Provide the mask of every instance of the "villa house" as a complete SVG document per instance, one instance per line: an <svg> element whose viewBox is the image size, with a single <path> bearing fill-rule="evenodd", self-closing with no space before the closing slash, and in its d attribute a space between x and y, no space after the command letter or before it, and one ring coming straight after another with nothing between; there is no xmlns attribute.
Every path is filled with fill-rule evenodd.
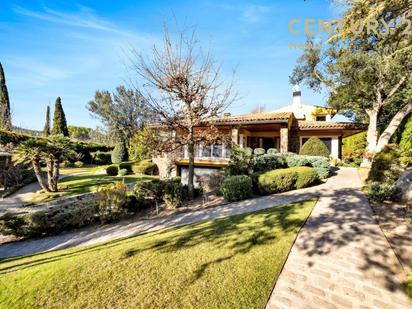
<svg viewBox="0 0 412 309"><path fill-rule="evenodd" d="M210 120L222 135L226 135L231 142L226 144L198 145L195 150L195 176L200 176L220 169L228 164L232 145L237 144L243 147L271 149L275 148L280 152L290 152L299 153L299 149L310 137L315 136L321 139L330 151L332 158L337 159L341 158L342 138L366 130L365 124L346 122L336 122L332 121L336 111L332 109L319 106L301 104L301 93L298 86L294 86L292 104L269 112L254 113L242 115L234 115L226 114L222 117ZM174 169L171 176L178 175L182 177L182 182L186 182L188 170L188 156L187 149L183 149L173 160ZM165 173L165 156L153 159L158 164L161 175Z"/></svg>

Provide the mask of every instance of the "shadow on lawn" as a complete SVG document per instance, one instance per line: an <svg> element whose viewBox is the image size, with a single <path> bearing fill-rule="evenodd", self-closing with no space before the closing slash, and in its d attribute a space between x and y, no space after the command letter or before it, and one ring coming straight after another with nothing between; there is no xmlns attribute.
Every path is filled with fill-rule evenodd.
<svg viewBox="0 0 412 309"><path fill-rule="evenodd" d="M217 210L221 216L232 215L252 208L265 199L265 203L273 201L273 205L286 204L293 200L305 200L321 194L320 203L329 203L331 206L313 214L307 222L295 245L305 255L309 257L315 257L312 261L316 261L317 256L331 256L331 259L340 259L333 254L338 250L346 250L344 256L348 263L354 264L363 276L384 282L387 288L391 290L405 290L401 277L402 270L375 220L365 194L349 179L345 179L345 174L341 175L342 171L337 171L337 177L332 177L327 184L296 192L291 192L286 195L273 195L232 204L203 211L176 216L170 219L175 224L183 224L198 220L209 220L214 218ZM276 216L270 216L270 209L258 228L241 230L242 225L255 218L258 212L251 213L241 216L233 216L209 222L201 225L197 224L173 228L158 232L155 235L161 235L179 228L183 231L170 238L163 239L146 247L140 248L132 248L124 252L122 258L129 258L145 250L159 250L159 252L168 252L191 247L203 241L209 241L218 247L223 246L232 250L231 254L219 257L215 260L206 262L197 269L193 280L200 278L209 266L231 258L235 255L247 252L254 246L261 245L273 240L276 236L271 231L274 224L279 224L284 232L299 227L301 222L293 219L295 208L291 207L277 207L278 211ZM127 240L122 239L84 249L77 249L73 252L43 259L38 255L39 259L3 269L0 273L17 269L22 266L28 267L61 259L85 253L117 246L121 243L134 241L134 237ZM157 224L164 224L166 221L148 221L143 229L139 233L149 231ZM307 267L313 267L315 262L310 262ZM113 226L113 230L123 227ZM67 242L71 241L69 234ZM96 236L91 234L90 239ZM125 229L130 228L126 224Z"/></svg>

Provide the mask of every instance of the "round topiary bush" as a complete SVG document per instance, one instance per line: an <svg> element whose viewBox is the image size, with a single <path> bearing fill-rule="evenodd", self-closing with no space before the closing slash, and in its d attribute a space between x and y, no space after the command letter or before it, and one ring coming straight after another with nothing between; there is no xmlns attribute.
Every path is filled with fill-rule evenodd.
<svg viewBox="0 0 412 309"><path fill-rule="evenodd" d="M127 169L119 169L118 174L118 176L122 176L122 177L127 175L128 172Z"/></svg>
<svg viewBox="0 0 412 309"><path fill-rule="evenodd" d="M251 166L253 170L253 172L258 172L267 171L279 168L283 168L286 167L286 163L284 157L279 155L275 155L265 154L264 155L256 156L251 160Z"/></svg>
<svg viewBox="0 0 412 309"><path fill-rule="evenodd" d="M274 155L280 152L275 148L269 148L266 153L269 155Z"/></svg>
<svg viewBox="0 0 412 309"><path fill-rule="evenodd" d="M369 174L368 180L375 182L385 182L392 183L398 179L401 174L403 170L400 162L401 152L399 148L395 145L387 145L378 153L374 156Z"/></svg>
<svg viewBox="0 0 412 309"><path fill-rule="evenodd" d="M315 168L302 166L303 167L297 167L291 168L297 173L297 177L295 185L296 189L304 188L310 186L315 183L318 179L318 176L316 170L314 169Z"/></svg>
<svg viewBox="0 0 412 309"><path fill-rule="evenodd" d="M79 168L83 167L84 163L81 161L76 161L75 163L74 161L74 166L78 168Z"/></svg>
<svg viewBox="0 0 412 309"><path fill-rule="evenodd" d="M237 201L243 200L251 196L252 190L252 181L250 177L245 175L238 175L226 177L223 181L221 186L221 190L226 201L232 202Z"/></svg>
<svg viewBox="0 0 412 309"><path fill-rule="evenodd" d="M132 166L132 171L136 174L155 175L157 175L159 172L158 166L150 160L143 160L139 162L139 163Z"/></svg>
<svg viewBox="0 0 412 309"><path fill-rule="evenodd" d="M132 163L120 163L119 165L119 169L126 169L128 173L132 173Z"/></svg>
<svg viewBox="0 0 412 309"><path fill-rule="evenodd" d="M329 158L330 154L330 152L326 145L318 138L316 137L312 137L308 139L301 148L299 154L302 155L317 156L321 156Z"/></svg>
<svg viewBox="0 0 412 309"><path fill-rule="evenodd" d="M106 174L109 176L114 176L118 175L118 167L114 165L111 165L106 168Z"/></svg>
<svg viewBox="0 0 412 309"><path fill-rule="evenodd" d="M265 153L265 149L261 148L255 148L253 152L256 156L264 155Z"/></svg>
<svg viewBox="0 0 412 309"><path fill-rule="evenodd" d="M125 146L124 143L117 143L111 154L111 159L112 163L120 163L126 160L127 158L127 151Z"/></svg>

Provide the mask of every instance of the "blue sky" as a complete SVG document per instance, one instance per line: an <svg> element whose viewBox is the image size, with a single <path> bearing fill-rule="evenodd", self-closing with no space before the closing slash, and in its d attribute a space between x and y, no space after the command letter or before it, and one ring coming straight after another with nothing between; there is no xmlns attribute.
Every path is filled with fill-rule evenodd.
<svg viewBox="0 0 412 309"><path fill-rule="evenodd" d="M15 125L33 129L41 129L44 124L44 117L47 104L53 105L56 97L61 96L69 125L95 127L99 122L90 116L85 106L97 90L110 90L135 78L127 69L128 62L127 55L132 47L144 53L160 39L163 22L174 24L173 15L183 25L196 25L199 38L204 46L211 45L216 60L222 63L223 76L229 79L234 68L236 69L236 86L240 99L231 106L231 113L247 113L257 106L265 106L267 111L291 103L292 86L288 83L288 78L301 51L291 48L288 43L304 43L305 36L291 34L288 29L290 19L320 18L327 20L337 16L337 12L328 1L320 0L260 1L215 1L209 0L187 1L115 1L109 0L91 1L0 1L0 30L2 41L0 48L0 59L5 71ZM302 87L303 103L323 105L326 97ZM304 29L301 23L295 28Z"/></svg>

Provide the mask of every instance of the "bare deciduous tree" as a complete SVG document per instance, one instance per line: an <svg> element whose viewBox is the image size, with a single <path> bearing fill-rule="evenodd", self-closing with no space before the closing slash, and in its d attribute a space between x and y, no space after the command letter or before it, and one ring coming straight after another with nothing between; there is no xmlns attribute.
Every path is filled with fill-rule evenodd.
<svg viewBox="0 0 412 309"><path fill-rule="evenodd" d="M218 131L213 125L213 118L221 115L236 98L236 94L233 90L233 80L225 85L221 80L221 71L212 56L210 50L204 53L196 37L194 30L184 30L179 32L177 39L173 40L166 26L163 35L162 47L154 46L151 58L145 57L136 50L132 50L132 55L133 70L145 81L144 88L148 108L157 116L157 120L161 127L174 134L173 143L177 146L187 146L189 159L188 183L189 197L193 197L194 162L195 152L195 145L199 143L211 143L215 140L220 138ZM208 130L197 129L208 125Z"/></svg>

